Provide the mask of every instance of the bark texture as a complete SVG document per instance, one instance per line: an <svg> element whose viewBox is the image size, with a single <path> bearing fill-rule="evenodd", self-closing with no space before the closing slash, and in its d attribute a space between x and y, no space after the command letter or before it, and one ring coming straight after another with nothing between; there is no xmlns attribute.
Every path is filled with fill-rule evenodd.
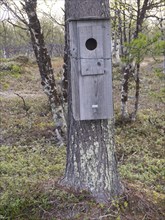
<svg viewBox="0 0 165 220"><path fill-rule="evenodd" d="M122 69L122 77L121 92L121 112L122 118L123 120L128 118L127 104L128 100L128 92L129 84L129 80L131 73L131 64L126 64L128 65L124 65Z"/></svg>
<svg viewBox="0 0 165 220"><path fill-rule="evenodd" d="M134 112L132 118L134 121L136 118L136 117L139 105L139 101L140 87L140 76L139 78L140 72L140 63L138 63L136 67L136 76L135 81L136 85L136 89L135 92L136 90L135 95L135 105Z"/></svg>
<svg viewBox="0 0 165 220"><path fill-rule="evenodd" d="M70 72L71 70L69 54L68 55L67 69L68 77L68 132L67 155L67 160L65 174L64 178L61 180L61 184L74 190L79 191L87 191L99 202L106 202L117 196L121 194L122 188L118 176L117 169L117 165L115 156L114 139L114 135L113 120L103 120L81 121L75 121L73 117L72 109L71 104L72 104L71 95L71 79ZM94 1L96 0L66 0L66 15L67 19L72 18L78 19L86 16L109 17L109 0ZM69 46L68 21L66 27L67 37L67 46Z"/></svg>
<svg viewBox="0 0 165 220"><path fill-rule="evenodd" d="M28 24L31 37L31 39L34 51L38 65L41 77L41 83L43 87L45 92L48 96L51 104L54 103L59 104L59 98L57 92L55 81L53 73L53 70L50 57L47 51L47 49L45 45L44 38L40 24L36 11L37 5L37 0L30 0L25 2L23 6L27 14L29 22L29 24Z"/></svg>

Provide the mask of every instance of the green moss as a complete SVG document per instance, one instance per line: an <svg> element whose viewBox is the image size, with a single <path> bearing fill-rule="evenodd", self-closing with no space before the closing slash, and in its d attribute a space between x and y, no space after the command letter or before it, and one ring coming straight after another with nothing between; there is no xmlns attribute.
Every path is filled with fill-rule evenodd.
<svg viewBox="0 0 165 220"><path fill-rule="evenodd" d="M16 64L12 64L11 67L11 73L13 77L19 78L22 71L21 67L20 66Z"/></svg>
<svg viewBox="0 0 165 220"><path fill-rule="evenodd" d="M132 181L140 181L156 190L160 191L160 188L163 193L164 188L163 184L165 180L165 173L164 168L165 160L163 159L153 159L153 158L149 156L145 156L139 160L138 160L135 155L135 158L131 158L129 162L120 166L120 172L123 177Z"/></svg>
<svg viewBox="0 0 165 220"><path fill-rule="evenodd" d="M39 146L20 146L16 147L12 146L2 146L0 149L0 168L1 172L0 185L0 216L2 216L6 219L8 218L15 219L23 210L31 210L38 205L42 205L45 206L47 202L46 203L45 193L43 189L44 183L50 179L56 179L62 175L64 167L65 155L65 148L58 149L53 146L47 146L46 148ZM25 214L29 214L25 211Z"/></svg>

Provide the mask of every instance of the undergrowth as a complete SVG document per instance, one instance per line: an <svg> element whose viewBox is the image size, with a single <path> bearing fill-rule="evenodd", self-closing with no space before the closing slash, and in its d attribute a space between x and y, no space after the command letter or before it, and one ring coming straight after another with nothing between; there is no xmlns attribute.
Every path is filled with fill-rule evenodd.
<svg viewBox="0 0 165 220"><path fill-rule="evenodd" d="M36 212L35 209L40 211L40 205L43 209L48 207L47 201L48 199L44 191L44 185L49 181L55 182L62 174L64 169L65 159L65 148L57 148L53 146L45 146L35 145L33 146L1 146L0 151L0 170L1 174L0 185L0 219L35 219ZM30 209L31 213L31 217L27 217Z"/></svg>
<svg viewBox="0 0 165 220"><path fill-rule="evenodd" d="M104 220L108 219L113 220L162 220L165 218L164 214L165 200L165 172L164 168L165 160L165 141L164 137L165 129L165 115L162 110L164 105L164 92L163 88L164 80L160 75L154 72L150 73L145 69L142 79L142 87L139 113L136 121L124 123L120 120L119 111L119 93L120 77L114 76L114 89L116 128L116 132L115 137L119 171L125 189L125 193L123 197L115 200L108 204L98 204L85 192L79 194L68 191L62 188L58 185L58 180L63 177L66 157L66 153L65 146L58 147L54 129L54 125L46 97L42 92L40 85L39 76L36 64L29 66L27 62L23 69L25 72L19 73L20 77L14 78L11 72L1 75L3 82L1 89L1 93L5 95L1 97L1 102L0 169L0 219L13 220L64 220L68 219L87 220ZM53 66L60 70L62 63L61 59L57 59L53 61ZM22 98L24 99L25 103L23 103Z"/></svg>
<svg viewBox="0 0 165 220"><path fill-rule="evenodd" d="M136 122L131 122L127 124L116 124L116 142L117 152L119 164L119 169L121 174L124 179L128 179L130 181L137 182L137 181L141 182L146 186L150 187L152 189L163 193L165 190L165 171L164 167L165 161L165 147L164 145L165 141L164 137L165 127L165 114L163 113L159 115L159 119L156 115L152 114L152 118L147 114L146 110L140 112L139 117Z"/></svg>

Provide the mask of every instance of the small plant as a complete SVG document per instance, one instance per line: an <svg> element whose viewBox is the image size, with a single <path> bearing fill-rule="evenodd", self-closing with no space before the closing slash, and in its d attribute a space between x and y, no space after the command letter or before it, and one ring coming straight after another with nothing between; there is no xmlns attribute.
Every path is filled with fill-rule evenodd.
<svg viewBox="0 0 165 220"><path fill-rule="evenodd" d="M155 68L154 71L155 75L161 80L165 80L165 74L163 72L163 67L161 68Z"/></svg>
<svg viewBox="0 0 165 220"><path fill-rule="evenodd" d="M8 62L10 63L5 62L6 63L2 63L0 66L0 78L4 81L5 81L5 77L11 76L15 78L19 78L21 75L20 75L22 72L22 67L20 65L13 63L15 64Z"/></svg>
<svg viewBox="0 0 165 220"><path fill-rule="evenodd" d="M12 73L20 73L21 71L21 70L20 66L16 65L13 64L11 68Z"/></svg>
<svg viewBox="0 0 165 220"><path fill-rule="evenodd" d="M19 77L21 73L21 71L22 71L20 66L16 64L12 64L14 65L11 65L11 72L12 76L13 76L17 78L19 78Z"/></svg>
<svg viewBox="0 0 165 220"><path fill-rule="evenodd" d="M165 88L161 88L160 91L155 92L151 92L149 93L151 97L152 97L157 100L161 103L165 103Z"/></svg>

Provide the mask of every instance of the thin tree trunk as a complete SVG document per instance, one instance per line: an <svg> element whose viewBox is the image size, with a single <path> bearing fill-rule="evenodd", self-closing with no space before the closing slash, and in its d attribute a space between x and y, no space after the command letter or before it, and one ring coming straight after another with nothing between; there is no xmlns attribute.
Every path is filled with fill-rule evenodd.
<svg viewBox="0 0 165 220"><path fill-rule="evenodd" d="M63 68L64 72L63 73L62 88L63 96L65 104L67 101L67 94L68 90L67 92L68 84L67 74L68 70L67 72L68 64L68 53L69 53L68 49L69 49L67 45L67 31L65 31L65 40L64 55L64 63ZM67 29L66 12L65 14L65 30Z"/></svg>
<svg viewBox="0 0 165 220"><path fill-rule="evenodd" d="M131 64L125 63L122 68L121 71L121 80L122 78L121 85L121 114L122 120L124 120L128 118L127 104L128 100L128 93L130 73L131 68ZM127 52L125 47L124 49L124 43L126 39L126 32L125 28L126 28L125 24L126 24L124 19L125 17L124 15L122 19L122 7L119 3L118 18L120 38L120 43L121 47L120 54L123 59L127 58Z"/></svg>
<svg viewBox="0 0 165 220"><path fill-rule="evenodd" d="M124 54L123 46L124 42L123 41L123 31L122 30L123 20L121 16L121 10L122 10L120 5L119 4L118 15L118 31L120 35L120 54L122 58Z"/></svg>
<svg viewBox="0 0 165 220"><path fill-rule="evenodd" d="M161 41L165 41L165 23L163 27L163 18L161 18L160 23L160 30L162 35L161 39L163 40ZM165 75L165 50L164 48L163 55L163 72Z"/></svg>
<svg viewBox="0 0 165 220"><path fill-rule="evenodd" d="M119 22L118 21L119 18L118 17L119 12L118 7L118 2L116 1L115 0L113 8L110 9L113 10L114 10L114 17L112 18L113 22L113 26L112 30L113 28L112 39L112 61L114 66L119 65L120 65L121 60L120 59L120 36L118 25Z"/></svg>
<svg viewBox="0 0 165 220"><path fill-rule="evenodd" d="M60 183L64 186L71 188L77 191L87 191L99 202L106 202L117 196L121 194L122 191L120 182L118 177L114 143L114 135L113 120L103 120L81 121L75 121L73 117L72 107L71 88L71 65L68 53L68 64L67 68L68 78L68 132L67 155L67 160L65 174L63 178ZM107 0L98 1L92 0L71 0L73 1L66 0L65 7L67 18L78 18L88 16L96 16L109 17L109 1ZM66 30L68 38L67 39L67 45L69 48L69 44L68 21Z"/></svg>
<svg viewBox="0 0 165 220"><path fill-rule="evenodd" d="M62 107L60 105L62 101L62 99L57 91L57 87L55 82L54 73L52 65L50 56L48 53L45 43L44 38L40 24L36 11L37 5L37 0L27 0L29 1L24 1L24 3L23 7L27 14L29 22L29 24L28 24L31 37L31 41L39 69L39 70L41 77L41 83L43 87L43 89L45 93L48 97L50 103L53 120L55 124L55 128L56 138L58 139L59 143L59 144L63 144L63 139L62 135L64 131L65 127L64 123L65 121L63 116L64 115L59 112L63 111Z"/></svg>
<svg viewBox="0 0 165 220"><path fill-rule="evenodd" d="M139 102L140 86L140 65L139 62L136 66L136 70L135 81L135 104L133 113L131 114L131 118L133 121L136 120L137 112L138 112Z"/></svg>
<svg viewBox="0 0 165 220"><path fill-rule="evenodd" d="M55 130L56 136L59 141L60 145L63 141L62 135L64 131L65 133L65 125L64 114L60 114L63 110L61 103L63 99L61 92L57 90L57 86L56 85L51 62L51 59L46 48L44 38L36 10L37 10L37 0L24 0L20 1L21 4L23 8L18 11L21 13L16 13L18 12L14 9L17 8L18 9L17 3L14 2L14 0L10 0L10 2L7 0L1 0L3 5L20 21L29 29L32 44L35 55L39 69L40 74L41 78L41 83L43 87L43 89L45 93L48 97L50 104L53 118L55 125ZM24 10L27 16L28 20L28 22L22 12L20 11ZM13 7L11 6L15 6L15 8Z"/></svg>
<svg viewBox="0 0 165 220"><path fill-rule="evenodd" d="M36 58L38 64L39 70L41 77L41 83L43 87L43 89L45 93L48 97L50 103L51 109L52 114L55 125L55 131L57 140L58 138L59 144L63 144L63 138L62 136L65 131L65 127L63 114L59 113L64 110L61 106L61 103L62 99L57 91L57 89L54 76L53 69L51 62L51 59L48 53L47 49L45 45L44 38L41 28L39 20L37 16L36 10L37 4L37 0L29 0L24 3L23 7L27 14L29 22L29 25L28 23L33 48Z"/></svg>
<svg viewBox="0 0 165 220"><path fill-rule="evenodd" d="M163 54L163 72L165 75L165 51Z"/></svg>
<svg viewBox="0 0 165 220"><path fill-rule="evenodd" d="M123 120L128 119L128 115L129 117L127 109L128 96L129 80L131 73L131 64L126 64L122 69L122 76L121 91L121 115Z"/></svg>
<svg viewBox="0 0 165 220"><path fill-rule="evenodd" d="M121 112L122 118L123 120L128 118L129 115L127 111L128 96L129 84L129 80L131 75L135 75L135 68L133 68L133 64L132 59L129 63L125 64L125 65L122 70L122 77L121 96ZM136 28L133 35L133 39L139 38L138 37L138 36L142 29L142 25L144 20L147 9L148 4L149 0L144 0L141 8L141 1L139 0L137 0L137 7L136 24ZM139 102L140 82L139 77L140 67L140 63L137 63L136 66L137 70L135 78L135 103L133 112L131 114L131 119L135 121L136 117L138 109ZM126 59L126 61L129 57L130 56L129 51L124 51L123 49L123 57L127 58ZM124 36L124 40L125 44L127 42L126 33L126 27L124 24L123 29ZM125 14L124 12L123 21L125 25ZM130 42L130 37L129 40Z"/></svg>

